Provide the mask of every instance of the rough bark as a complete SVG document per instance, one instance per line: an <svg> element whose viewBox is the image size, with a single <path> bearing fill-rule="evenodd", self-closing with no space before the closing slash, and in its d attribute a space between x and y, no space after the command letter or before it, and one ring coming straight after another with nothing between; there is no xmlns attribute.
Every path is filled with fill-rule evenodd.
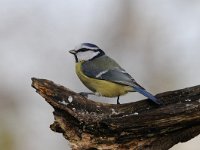
<svg viewBox="0 0 200 150"><path fill-rule="evenodd" d="M55 121L50 127L53 131L62 133L66 139L70 142L71 148L75 150L88 149L129 149L136 150L140 149L155 150L166 150L170 148L174 145L180 142L185 142L200 134L200 86L196 86L179 90L166 92L159 94L155 96L165 104L161 106L156 105L148 100L143 100L136 102L117 105L115 104L109 104L96 102L88 99L60 85L58 85L49 80L32 78L32 85L41 96L54 108L54 113Z"/></svg>

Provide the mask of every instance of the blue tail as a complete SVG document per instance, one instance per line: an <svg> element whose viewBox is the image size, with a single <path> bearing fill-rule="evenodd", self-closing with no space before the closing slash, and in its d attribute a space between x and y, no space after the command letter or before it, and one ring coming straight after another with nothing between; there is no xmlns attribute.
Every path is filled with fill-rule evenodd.
<svg viewBox="0 0 200 150"><path fill-rule="evenodd" d="M138 86L135 86L133 87L135 91L140 93L150 99L155 103L159 105L163 104L161 101L156 98L151 94L144 89Z"/></svg>

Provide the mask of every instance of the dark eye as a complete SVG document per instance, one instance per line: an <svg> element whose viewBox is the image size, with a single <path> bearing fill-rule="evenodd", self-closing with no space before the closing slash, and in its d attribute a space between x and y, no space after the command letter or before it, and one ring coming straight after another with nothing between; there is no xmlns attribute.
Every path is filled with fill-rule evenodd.
<svg viewBox="0 0 200 150"><path fill-rule="evenodd" d="M78 52L82 52L89 51L89 50L90 49L82 48L78 50Z"/></svg>
<svg viewBox="0 0 200 150"><path fill-rule="evenodd" d="M77 51L79 52L84 52L89 51L98 52L100 50L98 49L92 49L82 48Z"/></svg>

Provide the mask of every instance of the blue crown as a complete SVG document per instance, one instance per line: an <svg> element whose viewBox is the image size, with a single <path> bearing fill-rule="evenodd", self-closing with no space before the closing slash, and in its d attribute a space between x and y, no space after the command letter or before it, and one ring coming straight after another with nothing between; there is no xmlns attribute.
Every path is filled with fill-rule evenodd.
<svg viewBox="0 0 200 150"><path fill-rule="evenodd" d="M93 48L97 48L99 47L94 44L88 43L82 43L82 46L85 46Z"/></svg>

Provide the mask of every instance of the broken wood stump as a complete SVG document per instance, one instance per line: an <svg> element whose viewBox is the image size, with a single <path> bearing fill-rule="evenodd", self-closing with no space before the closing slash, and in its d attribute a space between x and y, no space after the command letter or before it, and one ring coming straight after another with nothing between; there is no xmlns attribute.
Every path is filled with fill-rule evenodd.
<svg viewBox="0 0 200 150"><path fill-rule="evenodd" d="M156 98L160 99L164 104L163 106L159 106L146 99L141 101L117 105L115 104L109 104L92 101L62 86L45 79L40 79L32 78L32 87L36 89L36 92L40 94L54 109L54 115L55 121L50 127L53 131L62 133L66 139L70 142L71 148L74 150L112 149L113 150L117 149L124 150L122 149L141 150L166 150L170 148L174 145L180 142L185 142L197 136L200 132L200 85L184 89L157 94Z"/></svg>

